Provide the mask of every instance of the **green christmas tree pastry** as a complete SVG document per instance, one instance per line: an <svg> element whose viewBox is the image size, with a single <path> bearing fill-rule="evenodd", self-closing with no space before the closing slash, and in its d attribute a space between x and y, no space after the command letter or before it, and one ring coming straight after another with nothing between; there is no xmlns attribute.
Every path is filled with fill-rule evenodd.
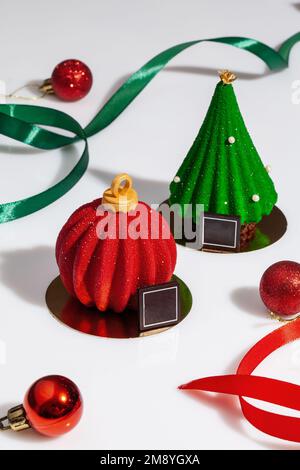
<svg viewBox="0 0 300 470"><path fill-rule="evenodd" d="M170 186L169 204L179 204L184 211L184 204L192 204L194 219L196 212L194 208L196 204L204 204L204 211L219 214L240 216L241 224L256 224L266 215L270 214L277 200L277 194L272 181L268 173L269 168L264 166L247 130L238 105L232 84L235 77L232 73L225 71L220 74L221 81L217 85L205 119L193 144Z"/></svg>

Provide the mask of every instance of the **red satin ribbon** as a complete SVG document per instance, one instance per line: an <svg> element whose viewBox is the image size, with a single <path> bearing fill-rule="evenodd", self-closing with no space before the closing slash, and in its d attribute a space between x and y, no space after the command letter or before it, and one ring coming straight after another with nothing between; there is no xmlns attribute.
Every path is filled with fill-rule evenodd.
<svg viewBox="0 0 300 470"><path fill-rule="evenodd" d="M235 375L214 376L195 380L179 387L180 389L197 390L235 395L239 397L241 408L245 418L254 426L260 430L270 435L283 439L296 442L300 442L300 418L287 416L270 412L257 408L246 401L243 397L253 398L283 406L292 409L300 411L300 386L295 384L270 378L252 375L253 370L270 354L277 349L297 339L300 339L300 319L297 319L276 330L264 337L249 350L240 363Z"/></svg>

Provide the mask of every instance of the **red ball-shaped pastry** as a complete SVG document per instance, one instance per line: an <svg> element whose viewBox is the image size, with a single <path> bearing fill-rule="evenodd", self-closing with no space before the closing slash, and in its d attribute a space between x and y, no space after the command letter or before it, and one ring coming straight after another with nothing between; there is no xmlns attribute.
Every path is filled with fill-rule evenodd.
<svg viewBox="0 0 300 470"><path fill-rule="evenodd" d="M266 270L261 279L260 286L260 294L263 302L270 311L281 316L289 316L294 315L300 312L300 264L292 261L281 261L272 265Z"/></svg>
<svg viewBox="0 0 300 470"><path fill-rule="evenodd" d="M61 279L67 291L86 306L95 306L101 311L112 310L116 312L123 312L139 288L151 285L159 284L170 281L174 271L176 262L176 245L167 223L161 214L152 209L146 204L137 200L137 196L131 185L131 179L127 174L117 175L112 183L112 187L105 191L103 199L98 199L81 207L73 213L62 229L58 237L56 247L56 259L59 267Z"/></svg>
<svg viewBox="0 0 300 470"><path fill-rule="evenodd" d="M79 389L72 381L65 377L57 375L50 375L37 380L29 389L25 397L23 405L26 414L26 418L29 422L30 426L40 433L51 437L58 436L67 432L74 428L82 416L83 408L83 401Z"/></svg>
<svg viewBox="0 0 300 470"><path fill-rule="evenodd" d="M69 59L58 64L53 70L51 78L51 86L56 96L65 101L75 101L80 99L87 95L91 88L93 81L93 79L91 71L87 65L80 61L75 59Z"/></svg>

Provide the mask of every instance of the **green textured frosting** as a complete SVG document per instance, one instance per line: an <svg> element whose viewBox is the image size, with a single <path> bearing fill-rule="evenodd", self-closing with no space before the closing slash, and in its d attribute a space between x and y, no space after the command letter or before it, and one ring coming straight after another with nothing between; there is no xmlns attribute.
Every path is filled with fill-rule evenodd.
<svg viewBox="0 0 300 470"><path fill-rule="evenodd" d="M272 181L261 160L248 132L243 119L231 84L225 84L221 81L217 85L205 119L193 144L177 173L175 179L170 185L170 192L169 203L174 204L192 204L194 209L195 204L204 204L204 211L220 214L241 216L241 223L259 222L263 216L270 214L277 200L277 194ZM235 142L230 144L227 139L234 136ZM253 197L260 200L256 202L251 198ZM195 218L195 211L192 212Z"/></svg>

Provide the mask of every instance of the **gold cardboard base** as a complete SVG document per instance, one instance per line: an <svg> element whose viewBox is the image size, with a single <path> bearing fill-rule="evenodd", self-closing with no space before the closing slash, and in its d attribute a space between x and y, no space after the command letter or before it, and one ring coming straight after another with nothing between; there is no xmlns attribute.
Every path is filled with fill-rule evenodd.
<svg viewBox="0 0 300 470"><path fill-rule="evenodd" d="M161 328L144 332L139 332L139 316L138 312L128 309L121 313L115 313L111 311L101 312L94 307L88 308L83 305L76 299L70 296L64 287L59 276L52 281L47 290L46 295L46 302L50 312L55 318L65 325L70 327L80 332L96 336L108 338L132 338L149 336L153 334L157 334L172 328L177 325L166 328ZM177 281L179 285L180 298L181 304L181 321L187 316L191 309L192 305L192 296L188 287L181 279L174 275L172 279Z"/></svg>

